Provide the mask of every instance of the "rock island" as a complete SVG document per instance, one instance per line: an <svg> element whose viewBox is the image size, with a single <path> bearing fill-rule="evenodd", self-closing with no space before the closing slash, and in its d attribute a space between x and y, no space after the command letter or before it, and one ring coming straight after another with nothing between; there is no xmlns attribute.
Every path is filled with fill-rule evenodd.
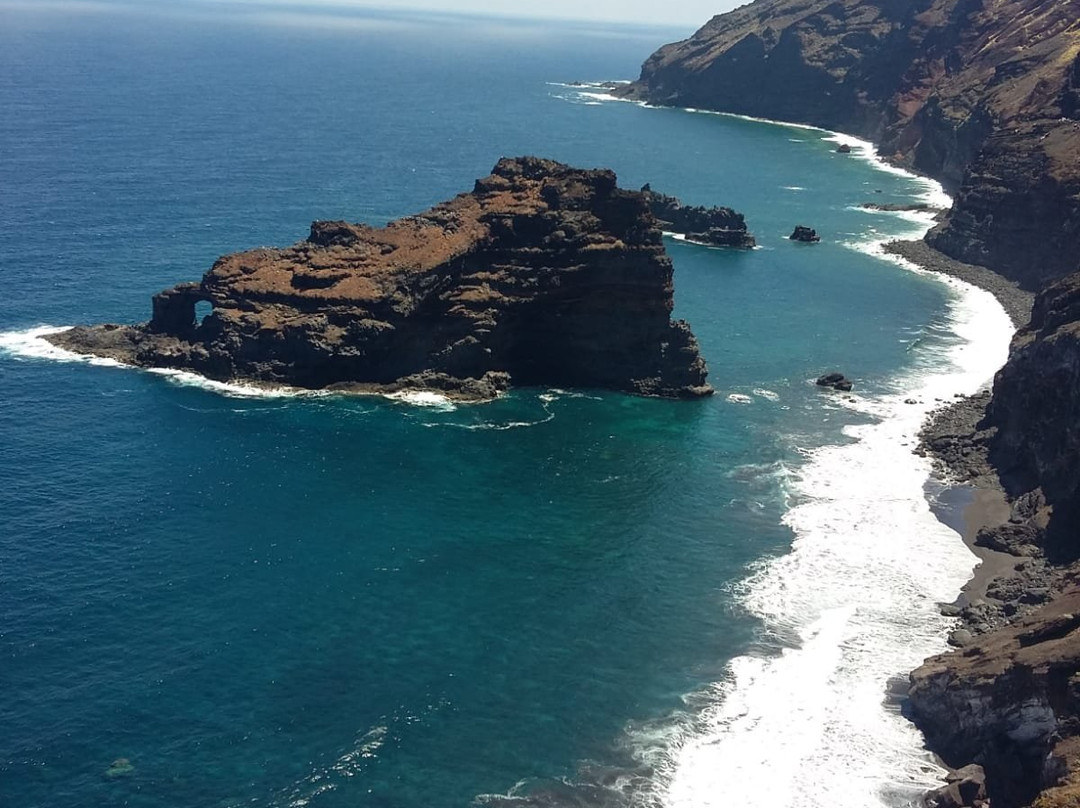
<svg viewBox="0 0 1080 808"><path fill-rule="evenodd" d="M48 337L57 347L141 366L191 370L213 379L360 392L435 390L460 399L489 399L512 384L597 387L650 396L696 398L712 394L697 342L686 321L672 320L674 274L646 194L618 188L613 171L580 170L549 160L525 157L499 160L491 175L476 182L473 191L381 228L338 221L315 221L306 240L287 248L263 248L223 256L198 283L184 283L153 296L152 319L142 325L77 327ZM197 321L196 304L208 302L213 311Z"/></svg>

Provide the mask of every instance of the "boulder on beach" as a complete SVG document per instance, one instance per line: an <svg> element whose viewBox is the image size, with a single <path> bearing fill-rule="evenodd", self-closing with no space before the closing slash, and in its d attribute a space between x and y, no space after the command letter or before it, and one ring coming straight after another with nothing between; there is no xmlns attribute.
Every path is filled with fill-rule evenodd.
<svg viewBox="0 0 1080 808"><path fill-rule="evenodd" d="M790 240L806 243L815 243L820 241L820 238L814 229L801 225L797 225L792 233L789 237Z"/></svg>

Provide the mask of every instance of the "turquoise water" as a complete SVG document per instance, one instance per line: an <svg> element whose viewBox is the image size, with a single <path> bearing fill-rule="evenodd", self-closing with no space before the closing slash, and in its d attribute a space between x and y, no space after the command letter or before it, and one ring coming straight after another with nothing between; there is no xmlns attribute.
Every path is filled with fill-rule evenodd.
<svg viewBox="0 0 1080 808"><path fill-rule="evenodd" d="M631 77L655 46L687 32L347 14L331 19L293 16L290 7L180 5L172 12L78 4L55 11L0 6L0 332L0 644L0 803L23 806L461 806L514 790L539 802L601 804L661 799L665 720L693 720L699 703L685 696L731 678L730 659L772 653L783 643L746 609L739 584L764 559L783 557L794 537L782 517L798 497L789 484L815 446L852 442L844 426L874 420L816 391L809 379L836 367L857 378L865 396L895 393L898 377L934 368L959 338L950 332L947 287L865 254L866 244L919 225L853 209L862 202L915 200L926 184L839 154L823 132L597 100L560 82ZM594 391L521 390L488 406L420 408L375 398L231 397L149 373L29 357L28 328L146 319L152 292L201 275L222 252L302 239L312 218L386 222L467 189L502 156L530 153L616 170L627 188L647 183L692 203L729 204L744 212L762 248L751 252L713 250L671 241L678 315L692 322L719 394L705 402L653 401ZM784 239L797 222L818 228L824 242L810 248ZM125 777L103 774L118 757L135 766Z"/></svg>

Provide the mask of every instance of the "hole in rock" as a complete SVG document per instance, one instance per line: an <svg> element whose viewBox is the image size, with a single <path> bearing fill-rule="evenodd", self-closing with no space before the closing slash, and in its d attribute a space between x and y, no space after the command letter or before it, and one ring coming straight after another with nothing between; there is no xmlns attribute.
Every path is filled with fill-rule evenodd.
<svg viewBox="0 0 1080 808"><path fill-rule="evenodd" d="M205 318L211 314L213 310L212 304L208 301L198 301L195 305L195 324L200 327L204 322Z"/></svg>

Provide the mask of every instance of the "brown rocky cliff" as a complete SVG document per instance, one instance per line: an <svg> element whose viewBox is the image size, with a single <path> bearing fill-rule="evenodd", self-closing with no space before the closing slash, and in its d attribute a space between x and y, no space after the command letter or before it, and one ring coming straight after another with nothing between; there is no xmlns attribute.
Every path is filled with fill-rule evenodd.
<svg viewBox="0 0 1080 808"><path fill-rule="evenodd" d="M1030 322L1014 336L1008 361L995 377L993 395L979 431L1012 502L1012 515L1006 523L981 530L976 542L1016 555L1019 575L994 580L987 590L987 600L970 604L960 612L973 630L995 601L1006 600L1007 614L1022 615L1013 623L981 635L959 651L933 658L912 674L910 700L913 718L924 732L931 747L954 766L976 761L986 767L988 791L995 808L1029 805L1051 808L1080 805L1080 587L1080 392L1080 273L1055 281L1036 297ZM1049 601L1048 605L1031 612L1031 605Z"/></svg>
<svg viewBox="0 0 1080 808"><path fill-rule="evenodd" d="M912 674L909 706L913 717L934 749L952 766L975 760L986 767L988 788L994 808L1012 808L1032 804L1044 808L1080 804L1080 677L1080 590L1074 590L1013 624L988 635L961 651L932 658Z"/></svg>
<svg viewBox="0 0 1080 808"><path fill-rule="evenodd" d="M1080 267L1072 247L1080 236L1080 3L1025 0L760 0L712 19L688 40L664 46L646 61L638 81L616 92L658 104L704 108L806 123L858 134L880 143L881 153L944 182L957 195L953 211L927 238L933 246L963 261L989 266L1033 290Z"/></svg>
<svg viewBox="0 0 1080 808"><path fill-rule="evenodd" d="M996 428L989 454L1013 498L1027 505L1027 521L1053 560L1063 563L1080 559L1080 274L1071 275L1049 286L1036 297L1030 323L1014 336L1008 361L997 374L985 425Z"/></svg>
<svg viewBox="0 0 1080 808"><path fill-rule="evenodd" d="M436 388L465 397L488 398L509 384L603 387L646 395L696 397L711 394L705 365L687 323L670 320L673 303L672 267L655 220L642 193L618 190L613 172L580 170L538 158L505 159L469 193L379 229L342 222L315 222L307 240L285 249L259 249L221 257L199 284L184 284L155 296L152 320L143 326L79 328L50 337L63 348L116 358L137 365L191 369L212 378L308 387L369 389ZM214 311L200 323L194 321L197 301L211 302Z"/></svg>

